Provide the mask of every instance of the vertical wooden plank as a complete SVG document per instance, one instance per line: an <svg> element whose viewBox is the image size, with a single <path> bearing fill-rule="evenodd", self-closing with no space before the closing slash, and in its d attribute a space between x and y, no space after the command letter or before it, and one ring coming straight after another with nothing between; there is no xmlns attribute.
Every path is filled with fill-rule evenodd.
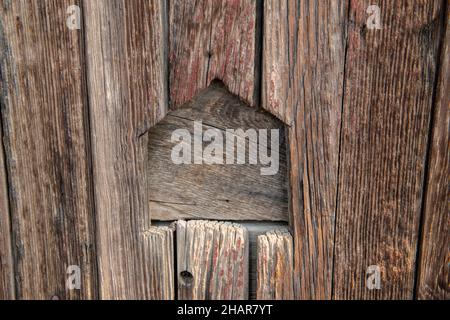
<svg viewBox="0 0 450 320"><path fill-rule="evenodd" d="M381 30L367 30L367 9L372 3L368 0L351 1L346 75L339 185L334 278L334 299L411 299L413 295L414 278L424 171L433 93L435 84L438 46L441 33L442 1L378 1L381 12ZM381 273L381 289L366 287L366 272L373 274L378 266Z"/></svg>
<svg viewBox="0 0 450 320"><path fill-rule="evenodd" d="M248 233L245 228L237 224L225 222L205 221L178 221L177 226L177 247L178 297L182 300L248 300L249 288L248 284L249 250Z"/></svg>
<svg viewBox="0 0 450 320"><path fill-rule="evenodd" d="M258 236L257 242L257 300L294 300L294 276L293 239L289 232L277 230Z"/></svg>
<svg viewBox="0 0 450 320"><path fill-rule="evenodd" d="M151 226L146 190L145 159L147 152L147 129L165 116L167 109L167 87L165 57L166 23L165 18L166 0L148 1L105 0L93 1L84 1L86 26L89 97L90 99L95 196L97 219L101 297L105 299L144 299L150 297L150 289L143 261L143 250L140 235Z"/></svg>
<svg viewBox="0 0 450 320"><path fill-rule="evenodd" d="M424 198L423 220L420 258L418 263L419 267L418 272L417 295L418 299L433 299L450 300L450 286L448 280L450 276L450 203L448 198L450 193L450 97L450 29L449 25L450 9L447 4L447 12L445 17L446 31L443 40L441 55L440 71L435 100L435 111L432 131L433 135L429 147L428 174Z"/></svg>
<svg viewBox="0 0 450 320"><path fill-rule="evenodd" d="M271 0L265 2L264 11L263 80L263 107L291 126L288 130L290 155L290 185L291 223L294 233L295 275L295 293L297 299L330 299L332 292L333 251L339 152L339 142L343 88L345 57L345 39L347 12L347 1L286 1Z"/></svg>
<svg viewBox="0 0 450 320"><path fill-rule="evenodd" d="M288 227L286 223L274 222L240 222L240 224L246 228L248 232L249 250L249 299L253 300L257 299L258 275L258 236L263 235L270 231L280 230L284 232L288 231Z"/></svg>
<svg viewBox="0 0 450 320"><path fill-rule="evenodd" d="M46 1L3 1L0 7L2 108L1 112L9 182L9 195L12 220L13 246L15 265L15 284L18 299L49 299L55 296L61 299L89 299L97 297L97 292L92 185L90 178L90 164L88 119L85 86L82 32L66 27L67 9L71 4L80 5L79 1L50 0ZM66 290L67 268L72 265L81 267L81 290Z"/></svg>
<svg viewBox="0 0 450 320"><path fill-rule="evenodd" d="M230 91L240 97L252 107L258 104L258 90L259 68L257 56L259 51L259 18L261 2L256 0L215 1L207 0L192 1L174 0L170 2L170 41L170 104L172 109L178 107L191 100L202 89L207 87L213 79L222 80Z"/></svg>
<svg viewBox="0 0 450 320"><path fill-rule="evenodd" d="M11 300L15 298L14 281L14 269L11 246L11 229L10 218L9 203L7 187L7 175L5 163L3 141L1 138L0 143L0 300ZM0 43L4 43L4 35L0 33ZM3 132L1 122L1 116L0 118L0 134L3 135ZM3 65L3 57L0 57L0 65ZM4 79L2 75L0 79Z"/></svg>
<svg viewBox="0 0 450 320"><path fill-rule="evenodd" d="M175 300L174 273L175 268L174 261L174 244L173 240L174 234L174 228L170 227L152 227L143 234L144 264L148 271L150 287L149 299L154 300Z"/></svg>

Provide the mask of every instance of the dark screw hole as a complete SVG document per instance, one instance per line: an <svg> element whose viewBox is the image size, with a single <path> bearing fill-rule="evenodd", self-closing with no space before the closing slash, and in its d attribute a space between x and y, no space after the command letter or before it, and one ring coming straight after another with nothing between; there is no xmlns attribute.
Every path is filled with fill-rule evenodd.
<svg viewBox="0 0 450 320"><path fill-rule="evenodd" d="M180 273L181 281L182 285L187 286L191 286L193 282L194 277L193 276L189 271L183 271Z"/></svg>

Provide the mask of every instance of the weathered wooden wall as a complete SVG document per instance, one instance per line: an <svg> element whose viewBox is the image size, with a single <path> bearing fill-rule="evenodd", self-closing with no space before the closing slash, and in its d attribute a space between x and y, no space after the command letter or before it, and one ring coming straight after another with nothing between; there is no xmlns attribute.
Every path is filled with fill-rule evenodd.
<svg viewBox="0 0 450 320"><path fill-rule="evenodd" d="M430 123L433 107L433 94L436 84L439 49L442 42L443 22L447 20L444 1L380 2L382 30L369 30L366 25L370 1L266 1L264 6L263 87L263 106L291 125L289 139L291 166L291 211L295 242L296 293L298 298L342 299L347 298L412 298L414 293L419 230ZM372 265L378 265L382 272L382 290L369 290L365 285L366 269ZM443 241L439 252L441 273L448 272L448 240L443 229L432 233ZM439 204L445 217L444 225L448 226L448 205L442 199ZM439 169L438 179L446 180L443 187L448 190L448 175ZM440 69L441 74L449 74L446 67ZM442 147L448 154L448 146L444 142Z"/></svg>
<svg viewBox="0 0 450 320"><path fill-rule="evenodd" d="M85 20L87 68L87 84L89 92L94 188L97 224L97 237L100 289L101 297L107 299L138 299L149 298L151 290L147 280L149 270L143 262L142 235L150 226L146 188L145 167L147 144L146 130L164 117L167 110L166 47L166 2L162 0L154 1L139 0L135 1L120 0L116 1L103 0L97 1L86 0L84 4Z"/></svg>
<svg viewBox="0 0 450 320"><path fill-rule="evenodd" d="M148 248L162 248L170 244L157 245L148 237L154 232L149 211L145 169L149 128L162 119L170 108L177 109L217 78L250 106L265 109L283 121L288 128L290 224L293 236L293 297L300 299L373 299L392 298L449 299L449 166L450 142L449 119L448 0L377 1L381 15L381 30L367 28L369 0L238 0L234 1L128 0L21 0L0 2L0 90L1 94L0 203L0 299L51 299L131 299L172 298L174 290L155 291L155 285L166 282L154 273L166 261ZM381 266L382 289L369 291L365 285L366 269L371 265ZM66 290L67 266L78 265L82 268L82 290ZM81 30L70 30L66 25L69 5L80 6Z"/></svg>
<svg viewBox="0 0 450 320"><path fill-rule="evenodd" d="M82 32L73 32L66 27L66 8L74 2L54 0L50 1L3 1L0 8L1 26L1 109L3 145L5 153L11 223L9 227L2 224L2 228L12 228L13 267L7 265L3 271L14 271L16 299L49 299L54 296L64 299L90 299L98 297L95 239L94 207L92 189L88 116L89 112L86 87L84 41ZM66 291L65 286L67 276L66 271L69 265L79 265L83 273L81 290ZM8 251L2 248L2 265L12 261L7 255Z"/></svg>

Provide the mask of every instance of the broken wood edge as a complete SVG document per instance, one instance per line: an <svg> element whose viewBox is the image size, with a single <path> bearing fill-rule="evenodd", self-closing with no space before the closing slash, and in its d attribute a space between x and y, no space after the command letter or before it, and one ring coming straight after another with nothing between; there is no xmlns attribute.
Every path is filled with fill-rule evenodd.
<svg viewBox="0 0 450 320"><path fill-rule="evenodd" d="M294 278L293 239L292 235L286 230L279 229L267 232L266 234L258 236L257 241L257 290L256 294L257 300L294 300Z"/></svg>
<svg viewBox="0 0 450 320"><path fill-rule="evenodd" d="M178 297L182 300L247 300L249 295L249 239L247 229L241 225L236 223L220 221L190 220L192 221L180 221L176 222L177 242L177 267Z"/></svg>
<svg viewBox="0 0 450 320"><path fill-rule="evenodd" d="M143 257L146 270L147 277L146 277L150 284L149 288L150 292L148 294L151 300L175 300L174 253L174 237L175 229L173 225L168 227L151 227L142 234Z"/></svg>

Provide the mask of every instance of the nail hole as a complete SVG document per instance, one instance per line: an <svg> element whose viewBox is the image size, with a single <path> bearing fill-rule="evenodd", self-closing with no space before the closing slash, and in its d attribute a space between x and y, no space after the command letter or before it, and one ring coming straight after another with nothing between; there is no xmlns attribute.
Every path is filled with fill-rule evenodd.
<svg viewBox="0 0 450 320"><path fill-rule="evenodd" d="M182 271L180 274L181 281L182 285L187 286L191 286L193 282L193 278L194 278L192 274L188 271Z"/></svg>

